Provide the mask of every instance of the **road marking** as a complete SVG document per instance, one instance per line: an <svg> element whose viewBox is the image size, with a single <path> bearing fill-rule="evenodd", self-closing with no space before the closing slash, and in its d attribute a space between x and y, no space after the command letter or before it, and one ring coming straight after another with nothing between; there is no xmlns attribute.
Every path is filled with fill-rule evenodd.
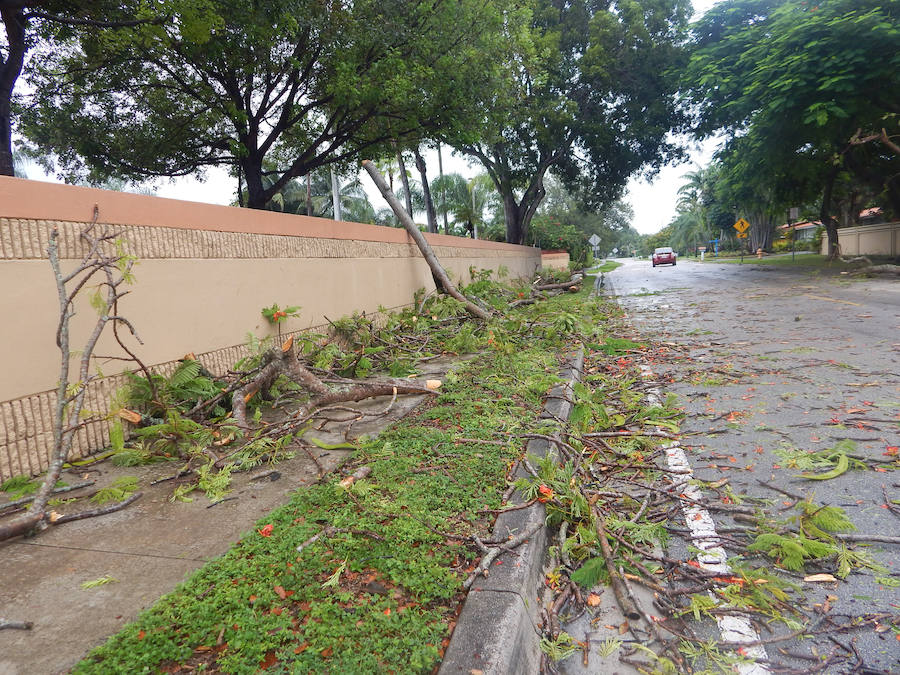
<svg viewBox="0 0 900 675"><path fill-rule="evenodd" d="M837 299L831 298L829 297L816 295L808 293L805 293L804 296L815 299L856 306L861 306L861 304L855 302Z"/></svg>
<svg viewBox="0 0 900 675"><path fill-rule="evenodd" d="M701 568L723 576L731 575L731 570L727 561L727 554L722 546L712 518L707 510L697 505L703 498L703 494L693 482L694 478L691 466L684 451L676 441L664 447L669 468L672 472L673 492L679 495L685 520L695 547L704 552L697 557ZM734 643L759 643L760 635L745 617L724 615L715 617L723 640ZM764 665L757 663L744 663L736 666L736 671L742 675L768 675L772 672ZM758 644L751 644L741 650L749 658L767 661L768 656L764 647ZM649 388L647 397L650 406L661 406L661 401L658 388ZM653 374L649 367L641 366L642 377L651 378ZM710 592L709 596L724 607L719 598Z"/></svg>

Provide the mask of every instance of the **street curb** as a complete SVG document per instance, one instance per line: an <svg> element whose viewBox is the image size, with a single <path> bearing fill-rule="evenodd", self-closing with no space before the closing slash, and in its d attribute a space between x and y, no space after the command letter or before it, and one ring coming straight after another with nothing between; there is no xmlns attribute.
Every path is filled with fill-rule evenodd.
<svg viewBox="0 0 900 675"><path fill-rule="evenodd" d="M445 675L480 671L486 674L538 673L540 661L540 632L537 627L540 604L539 594L548 544L547 527L543 526L526 542L513 551L502 554L492 566L488 577L479 577L468 593L439 671ZM583 348L573 355L560 375L564 381L549 391L541 418L566 421L571 413L574 384L581 379L584 360ZM544 504L536 503L530 507L499 514L491 537L502 540L511 534L521 533L534 525L546 521ZM527 445L527 453L540 457L555 453L549 441L533 438ZM526 503L517 490L510 499L509 504ZM515 474L516 478L529 475L520 465Z"/></svg>

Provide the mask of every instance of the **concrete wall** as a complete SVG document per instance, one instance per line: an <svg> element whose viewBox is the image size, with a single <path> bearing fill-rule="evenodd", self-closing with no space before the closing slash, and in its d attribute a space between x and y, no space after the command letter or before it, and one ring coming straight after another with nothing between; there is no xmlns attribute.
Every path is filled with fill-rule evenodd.
<svg viewBox="0 0 900 675"><path fill-rule="evenodd" d="M301 306L300 315L281 324L286 331L310 330L354 311L370 313L409 305L417 288L434 289L430 271L405 230L219 206L0 177L0 390L0 480L18 473L36 473L46 468L50 436L49 422L60 365L54 336L59 313L53 277L46 253L51 231L57 227L64 268L74 269L86 249L78 234L91 221L96 205L99 224L120 234L127 251L139 257L132 291L120 302L120 312L134 323L144 344L128 341L145 363L166 369L188 352L194 352L212 372L223 372L243 355L247 332L262 336L275 332L259 311L273 303ZM425 235L454 280L469 282L469 269L506 269L510 277L530 277L541 264L538 249L441 235ZM101 362L104 377L90 385L86 407L99 414L78 433L74 456L83 456L108 444L107 424L101 419L111 394L121 383L121 361ZM73 324L73 350L83 343L96 314L82 297ZM103 355L123 354L107 333L95 353Z"/></svg>
<svg viewBox="0 0 900 675"><path fill-rule="evenodd" d="M541 268L562 269L568 269L570 258L568 251L541 251Z"/></svg>
<svg viewBox="0 0 900 675"><path fill-rule="evenodd" d="M879 255L900 256L900 222L895 222L844 228L839 228L838 237L842 256L870 255ZM822 241L822 255L828 254L828 238L826 233Z"/></svg>

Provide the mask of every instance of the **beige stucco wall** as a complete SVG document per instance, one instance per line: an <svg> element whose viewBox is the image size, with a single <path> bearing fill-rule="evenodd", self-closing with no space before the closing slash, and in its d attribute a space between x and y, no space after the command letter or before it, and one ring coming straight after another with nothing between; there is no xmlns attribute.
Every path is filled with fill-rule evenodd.
<svg viewBox="0 0 900 675"><path fill-rule="evenodd" d="M567 269L570 261L569 253L565 251L559 252L541 252L541 264L542 268L561 269Z"/></svg>
<svg viewBox="0 0 900 675"><path fill-rule="evenodd" d="M885 255L900 256L900 222L899 222L843 228L839 228L838 233L838 238L843 256L871 255ZM827 234L823 237L822 246L822 254L828 254L828 239Z"/></svg>
<svg viewBox="0 0 900 675"><path fill-rule="evenodd" d="M128 341L145 363L165 368L188 352L195 352L211 370L222 372L241 356L248 331L262 337L273 331L259 311L273 303L301 306L300 316L282 324L286 332L314 328L353 312L373 313L410 304L417 288L434 289L430 271L405 230L216 206L0 177L0 350L0 480L16 473L35 473L45 467L50 438L49 417L60 366L54 337L59 313L53 277L46 252L51 230L58 227L64 268L73 269L84 250L78 234L91 220L96 204L99 224L121 233L128 252L137 255L136 282L120 304L120 312L134 323L144 344ZM541 264L538 249L439 235L426 235L440 260L454 280L469 282L469 268L498 270L504 267L510 277L530 277ZM122 378L108 377L123 368L118 360L100 364L106 378L91 385L86 408L101 412ZM105 423L97 419L79 432L75 456L101 448L109 441ZM96 315L82 298L73 325L73 349L79 349ZM105 335L95 353L103 355L122 354L110 335Z"/></svg>

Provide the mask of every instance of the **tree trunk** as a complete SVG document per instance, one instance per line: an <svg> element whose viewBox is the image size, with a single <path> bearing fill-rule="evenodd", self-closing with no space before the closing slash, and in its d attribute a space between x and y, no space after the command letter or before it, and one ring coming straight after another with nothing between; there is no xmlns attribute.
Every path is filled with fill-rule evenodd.
<svg viewBox="0 0 900 675"><path fill-rule="evenodd" d="M441 183L441 208L443 220L444 234L449 234L449 227L446 206L445 193L442 179ZM441 144L439 141L436 146L438 159L439 177L443 179L444 174L443 172L441 150Z"/></svg>
<svg viewBox="0 0 900 675"><path fill-rule="evenodd" d="M333 207L333 214L334 220L338 221L342 220L340 196L340 191L338 179L333 169L330 170Z"/></svg>
<svg viewBox="0 0 900 675"><path fill-rule="evenodd" d="M533 177L530 184L518 202L510 182L493 175L494 183L503 200L507 242L521 245L525 243L532 219L539 205L546 194L543 184L543 176L553 161L545 161Z"/></svg>
<svg viewBox="0 0 900 675"><path fill-rule="evenodd" d="M5 28L8 55L4 62L0 56L0 175L14 176L11 134L12 130L11 107L11 100L13 89L22 69L26 49L25 38L25 25L26 21L23 10L19 7L0 6L0 14Z"/></svg>
<svg viewBox="0 0 900 675"><path fill-rule="evenodd" d="M407 213L412 217L413 215L413 211L409 180L404 161L402 151L397 146L396 141L394 145L398 162L399 171L405 199Z"/></svg>
<svg viewBox="0 0 900 675"><path fill-rule="evenodd" d="M748 241L749 249L752 253L759 249L767 250L771 249L775 223L771 215L765 210L751 211L749 214L752 226L749 232L750 235Z"/></svg>
<svg viewBox="0 0 900 675"><path fill-rule="evenodd" d="M247 207L253 209L264 209L270 198L263 185L261 162L254 161L250 158L244 158L241 163L247 188Z"/></svg>
<svg viewBox="0 0 900 675"><path fill-rule="evenodd" d="M445 292L452 297L464 303L468 312L474 316L486 320L491 316L485 311L467 299L458 291L447 275L430 246L410 216L404 211L402 206L393 194L373 163L368 160L363 160L363 166L372 178L381 193L388 202L404 227L418 246L436 279L438 279Z"/></svg>
<svg viewBox="0 0 900 675"><path fill-rule="evenodd" d="M415 163L421 178L427 218L427 228L430 233L438 233L435 209L427 177L425 162L419 151L419 147L415 147L414 150Z"/></svg>
<svg viewBox="0 0 900 675"><path fill-rule="evenodd" d="M520 205L516 203L515 197L511 189L502 195L503 199L505 221L506 227L506 240L508 243L521 244L524 240L524 232L523 219Z"/></svg>
<svg viewBox="0 0 900 675"><path fill-rule="evenodd" d="M831 205L833 193L833 188L837 173L837 168L833 168L828 174L826 178L820 210L820 220L825 227L828 238L828 257L835 258L839 256L838 235L837 223L831 215Z"/></svg>

